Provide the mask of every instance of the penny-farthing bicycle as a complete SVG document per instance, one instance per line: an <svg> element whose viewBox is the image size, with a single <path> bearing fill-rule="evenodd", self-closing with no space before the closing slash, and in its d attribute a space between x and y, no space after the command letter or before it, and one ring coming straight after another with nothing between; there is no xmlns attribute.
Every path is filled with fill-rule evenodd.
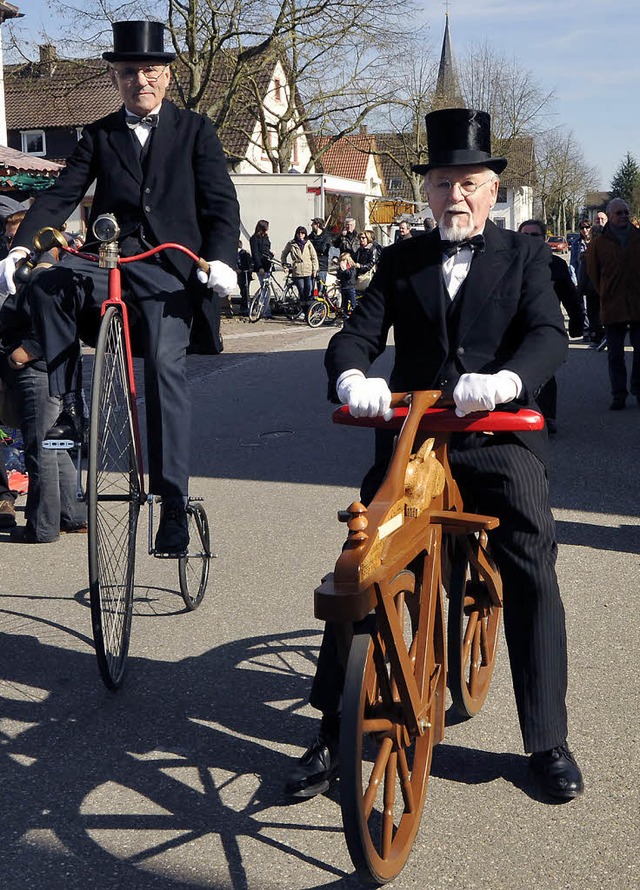
<svg viewBox="0 0 640 890"><path fill-rule="evenodd" d="M122 298L121 265L142 260L167 249L180 250L207 272L208 264L182 245L166 243L135 256L121 258L117 241L119 230L116 219L108 213L96 219L93 232L100 244L98 257L70 248L62 235L52 228L42 229L33 241L38 251L47 250L54 244L68 252L96 262L108 272L108 295L102 306L102 318L95 350L91 387L86 482L79 484L79 496L86 497L88 512L88 554L90 599L93 635L100 672L106 687L116 690L123 681L129 645L133 608L136 538L140 507L146 501L149 506L149 553L157 557L177 559L180 591L188 610L196 609L206 592L211 555L208 516L199 498L189 498L186 508L190 543L188 551L178 554L159 554L153 548L153 508L159 499L146 494L133 362L127 307ZM79 478L81 474L81 443L68 443L77 447Z"/></svg>

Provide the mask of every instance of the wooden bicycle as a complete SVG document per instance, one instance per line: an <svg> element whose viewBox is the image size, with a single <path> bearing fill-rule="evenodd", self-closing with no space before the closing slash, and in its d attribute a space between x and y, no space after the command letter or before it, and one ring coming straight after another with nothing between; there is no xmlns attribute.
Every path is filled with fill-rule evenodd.
<svg viewBox="0 0 640 890"><path fill-rule="evenodd" d="M466 512L448 461L448 445L452 432L500 432L541 429L544 418L531 410L484 412L459 419L451 408L434 407L442 394L438 390L393 396L394 420L353 418L344 406L333 414L335 423L368 427L401 428L385 478L368 508L356 501L338 515L350 531L334 570L315 591L315 617L335 624L346 673L342 707L339 774L342 817L349 853L358 871L368 880L381 885L397 876L407 861L422 818L434 745L444 738L447 682L455 709L466 718L478 713L485 700L494 668L502 603L501 577L490 553L487 533L498 525L498 518ZM449 601L445 635L444 591Z"/></svg>

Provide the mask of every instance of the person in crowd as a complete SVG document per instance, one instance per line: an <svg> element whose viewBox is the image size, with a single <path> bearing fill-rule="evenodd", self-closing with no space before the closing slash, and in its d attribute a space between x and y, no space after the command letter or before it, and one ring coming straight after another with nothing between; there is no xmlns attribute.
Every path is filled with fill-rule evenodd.
<svg viewBox="0 0 640 890"><path fill-rule="evenodd" d="M140 253L162 242L179 242L209 262L209 273L195 269L192 260L178 250L125 266L122 271L125 299L134 304L144 354L150 490L163 498L154 549L167 554L183 554L189 545L185 505L188 494L191 418L185 359L191 336L208 335L209 351L219 351L219 296L226 296L237 283L235 267L239 229L239 206L226 159L214 127L206 116L179 108L166 98L174 55L164 51L164 24L150 21L113 22L114 51L102 54L109 65L111 80L123 103L119 110L87 126L72 156L52 187L38 195L17 232L12 250L0 265L0 277L12 292L15 267L27 255L35 233L46 224L59 228L96 180L89 229L99 214L116 210L120 227L119 246L124 256ZM45 436L51 442L82 439L84 408L81 397L80 340L95 342L100 305L107 291L107 272L88 260L66 254L58 264L35 277L29 289L36 339L22 343L32 360L45 358L49 372L51 394L62 399L63 411Z"/></svg>
<svg viewBox="0 0 640 890"><path fill-rule="evenodd" d="M286 244L281 255L281 261L283 265L290 264L292 271L292 278L298 290L302 306L306 307L313 298L313 284L319 268L317 255L312 243L308 240L307 229L303 226L299 226L295 231L293 239Z"/></svg>
<svg viewBox="0 0 640 890"><path fill-rule="evenodd" d="M571 245L569 265L574 283L577 284L579 268L591 236L591 225L588 219L582 219L579 225L579 237L574 239Z"/></svg>
<svg viewBox="0 0 640 890"><path fill-rule="evenodd" d="M249 240L253 269L256 273L261 283L265 273L271 271L273 255L269 234L269 220L260 219L257 223L253 234Z"/></svg>
<svg viewBox="0 0 640 890"><path fill-rule="evenodd" d="M573 338L582 337L584 330L584 310L578 295L577 289L573 282L566 262L549 249L549 262L554 290L569 319L569 336ZM544 417L549 434L555 434L557 430L557 381L554 374L542 387L535 397L540 410ZM530 219L520 224L517 232L544 240L546 236L546 226L541 220Z"/></svg>
<svg viewBox="0 0 640 890"><path fill-rule="evenodd" d="M345 251L340 255L338 264L337 277L340 286L341 298L341 306L343 317L347 317L355 308L357 299L356 292L356 279L357 271L354 259L349 251Z"/></svg>
<svg viewBox="0 0 640 890"><path fill-rule="evenodd" d="M433 231L436 227L436 222L433 217L425 216L423 222L424 231L427 232Z"/></svg>
<svg viewBox="0 0 640 890"><path fill-rule="evenodd" d="M333 246L339 250L341 254L348 251L354 259L359 245L359 234L356 228L356 219L347 217L340 235L334 239Z"/></svg>
<svg viewBox="0 0 640 890"><path fill-rule="evenodd" d="M535 406L534 394L566 357L567 338L559 305L550 280L548 252L541 240L496 227L487 217L498 196L499 176L508 162L491 155L489 114L474 109L442 109L426 115L429 164L416 166L413 171L425 175L425 192L439 228L429 234L392 245L384 251L371 284L342 330L331 339L325 359L331 397L345 403L354 416L384 416L390 408L391 393L435 388L452 394L459 417L500 405ZM567 745L567 653L564 612L555 571L557 544L550 506L545 458L548 435L543 431L512 434L461 434L451 443L450 464L465 501L474 504L479 513L497 516L501 524L490 533L492 551L503 578L505 630L520 725L532 775L543 795L567 801L583 792L581 771ZM311 797L326 790L337 769L341 693L345 679L332 625L326 625L310 702L322 713L319 734L288 775L285 792L292 797ZM361 486L363 503L369 503L386 471L395 433L380 429L376 434L376 462ZM395 360L390 381L365 376L372 362L383 352L391 326L394 330Z"/></svg>
<svg viewBox="0 0 640 890"><path fill-rule="evenodd" d="M364 232L367 235L369 244L372 246L374 253L375 258L374 263L376 265L379 260L380 256L383 249L382 245L379 243L373 230L374 229L365 229Z"/></svg>
<svg viewBox="0 0 640 890"><path fill-rule="evenodd" d="M355 286L357 292L363 292L371 281L374 268L376 264L376 256L370 235L366 231L359 234L359 246L355 256L354 261L356 272L356 281Z"/></svg>
<svg viewBox="0 0 640 890"><path fill-rule="evenodd" d="M238 251L236 265L240 295L240 307L241 315L248 316L249 285L253 278L252 272L253 264L251 254L243 248L241 239L238 246Z"/></svg>
<svg viewBox="0 0 640 890"><path fill-rule="evenodd" d="M23 289L8 298L0 310L0 339L4 351L0 359L0 375L12 388L16 397L24 448L25 468L29 481L25 511L25 525L12 528L11 541L30 544L49 543L59 540L60 533L86 532L86 504L77 498L77 474L72 458L66 449L44 449L43 443L46 433L61 412L61 399L50 395L46 362L42 359L30 359L22 344L25 339L32 343L35 339L28 302ZM42 269L49 268L56 259L52 256L44 256L43 263L34 269L33 276L42 275Z"/></svg>
<svg viewBox="0 0 640 890"><path fill-rule="evenodd" d="M409 223L404 220L399 223L398 228L396 235L395 242L399 241L406 240L414 236Z"/></svg>
<svg viewBox="0 0 640 890"><path fill-rule="evenodd" d="M631 226L629 204L620 198L614 198L607 206L608 221L602 234L593 241L586 253L587 273L600 298L600 315L605 333L610 387L612 399L609 410L621 410L625 408L629 391L640 404L640 292L638 285L640 278L640 231ZM628 380L624 349L627 331L633 351L631 374Z"/></svg>
<svg viewBox="0 0 640 890"><path fill-rule="evenodd" d="M589 276L585 252L579 265L577 287L579 295L582 299L586 308L588 342L599 351L603 351L606 347L606 339L600 317L600 297ZM604 227L595 222L591 227L588 247L604 232Z"/></svg>
<svg viewBox="0 0 640 890"><path fill-rule="evenodd" d="M329 253L332 247L331 237L326 230L324 220L321 218L317 217L311 220L311 231L308 236L308 240L314 247L318 260L318 270L317 277L324 287L326 286L329 264Z"/></svg>
<svg viewBox="0 0 640 890"><path fill-rule="evenodd" d="M600 226L604 229L608 221L608 214L603 211L598 211L595 216L594 223Z"/></svg>

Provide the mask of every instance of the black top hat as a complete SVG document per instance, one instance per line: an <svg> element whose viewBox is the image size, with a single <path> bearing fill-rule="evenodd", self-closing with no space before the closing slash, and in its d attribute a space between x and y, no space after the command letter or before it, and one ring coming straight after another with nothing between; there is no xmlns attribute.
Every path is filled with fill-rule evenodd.
<svg viewBox="0 0 640 890"><path fill-rule="evenodd" d="M427 114L425 120L430 163L412 166L412 171L419 174L425 174L431 169L440 167L480 165L488 167L497 174L501 173L507 165L507 159L491 157L490 115L486 112L470 109L458 109L454 108L435 111Z"/></svg>
<svg viewBox="0 0 640 890"><path fill-rule="evenodd" d="M112 23L114 51L103 53L102 58L109 62L142 60L149 61L153 60L168 63L175 59L175 53L168 53L164 51L164 26L161 22L147 21L124 21Z"/></svg>

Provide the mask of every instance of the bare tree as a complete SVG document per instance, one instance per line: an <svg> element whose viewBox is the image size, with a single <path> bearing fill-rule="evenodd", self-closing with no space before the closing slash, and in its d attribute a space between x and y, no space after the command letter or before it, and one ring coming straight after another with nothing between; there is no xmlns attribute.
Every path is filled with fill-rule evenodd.
<svg viewBox="0 0 640 890"><path fill-rule="evenodd" d="M569 230L575 230L578 216L585 202L586 193L597 188L598 176L597 170L587 164L582 150L571 131L554 129L539 137L536 143L536 192L538 205L537 209L541 218L559 234L565 234Z"/></svg>
<svg viewBox="0 0 640 890"><path fill-rule="evenodd" d="M110 21L146 17L165 21L177 56L173 78L180 105L207 114L216 124L224 141L226 127L246 128L244 138L254 142L257 136L234 110L250 105L260 125L258 137L275 173L290 168L294 140L304 133L312 149L310 168L332 142L357 129L370 112L388 99L389 89L385 77L394 47L407 46L418 36L411 24L411 2L391 11L384 0L355 0L346 8L341 0L316 0L311 4L293 0L174 0L115 3L106 0L91 0L83 4L59 1L56 8L61 19L67 22L67 36L58 46L66 55L96 55L111 43ZM265 66L281 61L287 76L287 108L275 118L265 107Z"/></svg>

